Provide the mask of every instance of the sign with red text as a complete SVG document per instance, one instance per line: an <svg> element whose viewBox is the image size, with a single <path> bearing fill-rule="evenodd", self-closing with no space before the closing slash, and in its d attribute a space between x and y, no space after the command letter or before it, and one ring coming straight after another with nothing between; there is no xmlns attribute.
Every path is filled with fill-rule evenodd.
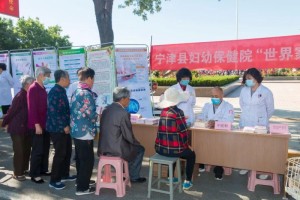
<svg viewBox="0 0 300 200"><path fill-rule="evenodd" d="M215 129L218 130L231 130L231 122L227 122L215 121Z"/></svg>
<svg viewBox="0 0 300 200"><path fill-rule="evenodd" d="M229 41L207 42L161 45L154 45L151 49L151 70L177 70L183 67L186 67L190 69L224 70L241 69L247 69L253 67L260 69L273 68L300 68L300 35L276 37L254 39L236 40Z"/></svg>
<svg viewBox="0 0 300 200"><path fill-rule="evenodd" d="M289 132L288 125L286 124L271 124L269 125L270 131L270 133L273 134L288 134Z"/></svg>
<svg viewBox="0 0 300 200"><path fill-rule="evenodd" d="M19 17L19 0L1 0L0 3L0 13L12 16L20 18Z"/></svg>

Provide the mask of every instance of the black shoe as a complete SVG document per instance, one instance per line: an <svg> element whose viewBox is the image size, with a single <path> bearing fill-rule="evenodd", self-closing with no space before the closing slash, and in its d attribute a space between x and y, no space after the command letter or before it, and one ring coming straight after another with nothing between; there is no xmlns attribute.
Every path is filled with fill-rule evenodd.
<svg viewBox="0 0 300 200"><path fill-rule="evenodd" d="M48 172L42 172L41 175L44 176L51 176L51 172L47 171Z"/></svg>
<svg viewBox="0 0 300 200"><path fill-rule="evenodd" d="M220 175L215 174L215 180L219 180L219 181L223 179L222 174Z"/></svg>
<svg viewBox="0 0 300 200"><path fill-rule="evenodd" d="M38 177L34 178L32 176L31 181L33 181L35 183L40 184L44 183L44 180L41 178L37 180Z"/></svg>
<svg viewBox="0 0 300 200"><path fill-rule="evenodd" d="M79 196L84 195L95 193L95 188L90 187L88 190L84 191L76 191L76 193L75 194Z"/></svg>
<svg viewBox="0 0 300 200"><path fill-rule="evenodd" d="M94 180L90 180L89 183L89 185L90 187L96 185L96 182ZM77 187L77 183L75 183L75 187Z"/></svg>
<svg viewBox="0 0 300 200"><path fill-rule="evenodd" d="M129 180L133 183L142 183L146 182L147 179L145 177L141 177L136 179L133 179Z"/></svg>

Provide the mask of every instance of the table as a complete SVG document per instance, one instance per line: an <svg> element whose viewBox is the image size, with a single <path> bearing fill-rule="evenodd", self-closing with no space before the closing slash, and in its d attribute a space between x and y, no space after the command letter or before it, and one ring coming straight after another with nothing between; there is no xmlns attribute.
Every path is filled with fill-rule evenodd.
<svg viewBox="0 0 300 200"><path fill-rule="evenodd" d="M288 157L288 142L291 135L273 135L267 134L247 133L235 131L212 130L206 129L191 128L192 132L192 147L196 154L196 163L200 163L244 169L268 172L279 174L285 174L287 157Z"/></svg>
<svg viewBox="0 0 300 200"><path fill-rule="evenodd" d="M213 165L218 165L228 167L261 171L279 174L285 174L286 162L288 155L288 142L291 135L275 135L265 134L247 133L235 131L229 131L194 128L190 128L192 136L192 147L196 154L196 163L201 163ZM149 157L155 153L154 145L158 127L157 125L133 124L133 131L136 138L145 148L145 157Z"/></svg>
<svg viewBox="0 0 300 200"><path fill-rule="evenodd" d="M141 145L145 147L145 151L144 155L145 157L149 157L155 154L155 149L154 144L155 146L155 140L157 135L158 125L153 125L139 124L135 124L133 123L132 125L135 138L141 143Z"/></svg>

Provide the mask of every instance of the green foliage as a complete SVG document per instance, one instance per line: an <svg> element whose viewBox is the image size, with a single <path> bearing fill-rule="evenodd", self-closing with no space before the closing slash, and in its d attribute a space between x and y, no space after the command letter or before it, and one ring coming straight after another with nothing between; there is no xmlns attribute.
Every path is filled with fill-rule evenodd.
<svg viewBox="0 0 300 200"><path fill-rule="evenodd" d="M12 20L10 20L3 18L0 17L0 50L3 50L14 49L18 48L20 44L17 38L17 35L15 34L13 25Z"/></svg>
<svg viewBox="0 0 300 200"><path fill-rule="evenodd" d="M153 72L152 70L151 77L159 78L160 74L161 73L157 70L154 70Z"/></svg>
<svg viewBox="0 0 300 200"><path fill-rule="evenodd" d="M70 46L72 45L69 40L69 36L62 36L62 31L61 27L57 26L51 26L47 28L40 22L38 18L34 19L28 18L29 19L20 18L14 27L11 20L1 19L0 17L0 50L22 49L26 49L44 47L54 46L55 47Z"/></svg>
<svg viewBox="0 0 300 200"><path fill-rule="evenodd" d="M193 78L193 79L190 84L191 86L200 87L208 87L219 86L223 86L230 83L235 81L239 79L239 76L231 75L229 76L202 76L198 78ZM169 86L173 85L177 83L176 78L152 78L151 80L158 83L159 86Z"/></svg>
<svg viewBox="0 0 300 200"><path fill-rule="evenodd" d="M119 5L119 8L123 8L131 6L134 7L133 12L136 15L141 16L143 20L147 20L148 13L153 14L156 12L160 12L161 10L161 6L162 0L125 0L124 3L124 4ZM164 0L167 1L169 0Z"/></svg>

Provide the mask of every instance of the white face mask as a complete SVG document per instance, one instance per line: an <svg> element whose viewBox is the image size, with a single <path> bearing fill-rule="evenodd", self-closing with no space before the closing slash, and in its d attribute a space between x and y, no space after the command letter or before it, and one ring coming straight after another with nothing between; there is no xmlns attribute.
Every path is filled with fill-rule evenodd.
<svg viewBox="0 0 300 200"><path fill-rule="evenodd" d="M46 77L44 81L43 79L43 85L46 85L50 83L50 78L48 77Z"/></svg>
<svg viewBox="0 0 300 200"><path fill-rule="evenodd" d="M245 86L252 87L256 84L255 83L253 79L247 79L245 83L247 85Z"/></svg>

